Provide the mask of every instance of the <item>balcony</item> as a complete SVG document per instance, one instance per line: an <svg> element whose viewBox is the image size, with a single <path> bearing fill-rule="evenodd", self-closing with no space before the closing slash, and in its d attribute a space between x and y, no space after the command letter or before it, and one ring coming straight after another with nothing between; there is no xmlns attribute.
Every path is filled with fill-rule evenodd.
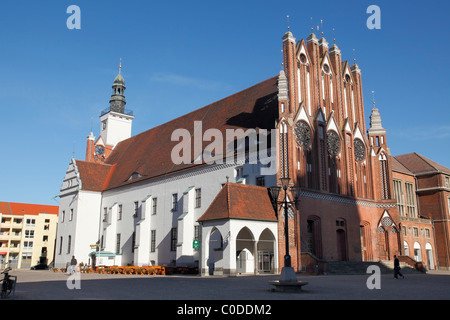
<svg viewBox="0 0 450 320"><path fill-rule="evenodd" d="M20 247L18 246L10 246L9 249L10 253L18 253L20 251Z"/></svg>
<svg viewBox="0 0 450 320"><path fill-rule="evenodd" d="M3 228L9 229L11 226L11 220L2 220L0 224L0 227Z"/></svg>
<svg viewBox="0 0 450 320"><path fill-rule="evenodd" d="M107 108L101 111L100 117L111 111L114 111L110 109L112 108L110 107ZM133 112L134 111L125 109L123 113L123 114L131 116L134 116Z"/></svg>
<svg viewBox="0 0 450 320"><path fill-rule="evenodd" d="M20 241L22 237L21 233L13 233L10 235L10 239L13 240Z"/></svg>
<svg viewBox="0 0 450 320"><path fill-rule="evenodd" d="M5 241L9 240L10 236L9 232L0 232L0 241L3 240L7 240Z"/></svg>
<svg viewBox="0 0 450 320"><path fill-rule="evenodd" d="M21 222L23 221L17 222L19 221L14 220L12 224L12 227L15 228L22 228L23 223Z"/></svg>

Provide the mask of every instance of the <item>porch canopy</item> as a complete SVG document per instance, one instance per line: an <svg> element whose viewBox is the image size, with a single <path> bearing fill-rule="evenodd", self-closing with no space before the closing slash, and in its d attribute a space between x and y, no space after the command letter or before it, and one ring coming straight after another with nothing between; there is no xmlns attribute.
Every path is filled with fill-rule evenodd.
<svg viewBox="0 0 450 320"><path fill-rule="evenodd" d="M214 274L233 275L243 272L259 273L262 269L277 272L278 268L277 239L278 221L267 188L233 183L226 183L206 211L198 220L202 227L201 262L201 269L202 275ZM262 261L258 261L264 258L264 269Z"/></svg>

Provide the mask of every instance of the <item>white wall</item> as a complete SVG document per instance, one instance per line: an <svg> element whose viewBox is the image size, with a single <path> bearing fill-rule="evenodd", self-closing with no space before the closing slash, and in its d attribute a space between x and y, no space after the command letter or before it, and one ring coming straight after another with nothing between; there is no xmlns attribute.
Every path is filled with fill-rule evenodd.
<svg viewBox="0 0 450 320"><path fill-rule="evenodd" d="M234 165L228 164L204 166L177 174L173 174L169 177L134 183L127 186L101 192L78 191L80 184L75 161L72 161L66 173L60 195L60 219L62 218L61 211L66 210L65 221L59 223L56 252L56 267L64 267L74 253L79 262L89 263L88 256L92 250L90 246L103 237L103 251L116 252L117 234L120 234L120 254L114 260L122 265L132 264L137 265L169 265L173 264L190 265L200 260L201 250L192 249L194 237L194 226L198 225L197 220L206 210L226 182L235 182L242 178L246 184L256 184L256 177L260 176L260 165ZM177 228L177 243L175 250L171 250L171 228ZM195 208L195 188L201 188L201 208ZM152 230L156 230L156 245L155 252L150 251ZM172 197L174 193L178 193L178 210L172 211ZM67 253L67 236L72 235L72 245L71 252ZM155 196L157 200L157 214L152 213L152 200ZM274 184L275 176L265 176L267 186ZM134 217L134 201L139 203L139 215ZM69 209L74 209L73 221L68 221ZM59 255L59 243L61 235L63 239L63 250ZM122 204L122 218L118 219L118 206ZM104 223L104 208L107 208L108 218ZM238 176L236 167L243 167ZM232 265L227 267L235 268L235 256ZM135 238L133 247L133 233Z"/></svg>
<svg viewBox="0 0 450 320"><path fill-rule="evenodd" d="M100 134L102 137L105 144L108 145L114 146L121 141L122 141L131 137L132 122L133 116L126 115L110 111L104 115L100 118L101 124ZM104 129L103 124L106 120L106 126Z"/></svg>
<svg viewBox="0 0 450 320"><path fill-rule="evenodd" d="M55 267L60 268L66 267L69 262L74 254L78 261L78 263L89 263L89 254L92 250L90 245L97 243L99 232L99 225L101 197L101 193L79 190L82 185L80 181L75 161L73 159L69 165L61 187L59 209L58 227L56 240L55 257ZM71 236L71 242L70 251L68 251L68 244L69 236ZM73 209L73 215L70 214Z"/></svg>
<svg viewBox="0 0 450 320"><path fill-rule="evenodd" d="M102 207L112 207L115 203L122 204L123 209L122 220L109 223L103 223L101 228L105 243L105 251L115 252L116 238L117 233L121 233L122 264L151 265L152 260L157 265L168 265L176 263L178 265L191 265L200 259L200 251L192 249L194 237L194 225L198 225L197 220L209 206L220 190L223 184L228 181L234 182L242 176L236 176L235 165L209 165L183 173L172 175L167 178L137 183L128 186L106 191L103 194ZM243 173L246 181L255 183L255 178L261 174L257 165L245 165ZM177 244L175 251L171 251L171 231L173 227L177 228ZM201 208L195 208L195 188L201 188ZM151 230L156 230L156 247L155 252L150 252ZM174 193L178 193L178 211L172 211L172 197ZM139 217L133 217L135 200L139 202L140 213ZM157 197L157 215L152 215L152 201L153 197ZM132 242L133 232L136 232L134 254L132 250ZM266 181L274 180L273 176L266 176Z"/></svg>

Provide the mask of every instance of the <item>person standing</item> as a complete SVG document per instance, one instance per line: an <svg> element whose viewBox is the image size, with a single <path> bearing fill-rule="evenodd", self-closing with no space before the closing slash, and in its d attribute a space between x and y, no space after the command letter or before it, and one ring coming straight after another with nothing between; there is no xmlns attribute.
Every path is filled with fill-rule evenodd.
<svg viewBox="0 0 450 320"><path fill-rule="evenodd" d="M399 260L397 256L395 254L394 257L394 278L397 279L398 279L398 275L399 277L400 275L403 280L404 278L403 274L399 271L401 270Z"/></svg>

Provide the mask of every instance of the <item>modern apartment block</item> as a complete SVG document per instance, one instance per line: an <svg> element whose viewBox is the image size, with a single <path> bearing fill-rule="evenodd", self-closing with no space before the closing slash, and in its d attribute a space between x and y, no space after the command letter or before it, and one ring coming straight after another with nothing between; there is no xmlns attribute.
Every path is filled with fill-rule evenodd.
<svg viewBox="0 0 450 320"><path fill-rule="evenodd" d="M51 264L54 260L54 251L58 219L58 206L33 204L6 202L0 202L0 269L4 269L7 265L13 268L20 268L25 269L37 264L42 263Z"/></svg>

